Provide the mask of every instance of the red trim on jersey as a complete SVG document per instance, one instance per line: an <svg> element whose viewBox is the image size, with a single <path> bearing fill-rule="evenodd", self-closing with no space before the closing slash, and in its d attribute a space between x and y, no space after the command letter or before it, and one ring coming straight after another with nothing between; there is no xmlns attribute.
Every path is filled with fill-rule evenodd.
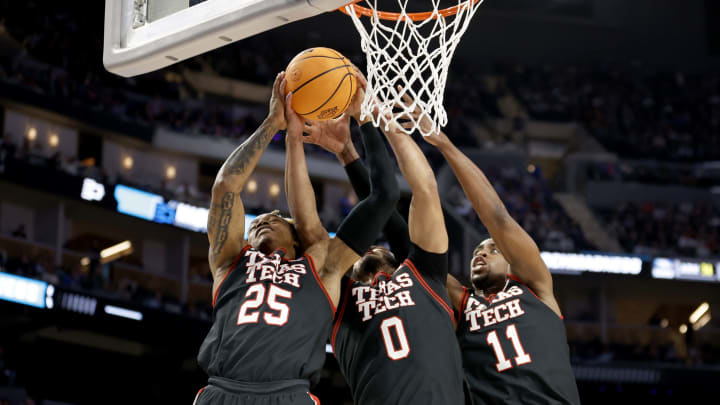
<svg viewBox="0 0 720 405"><path fill-rule="evenodd" d="M327 299L329 303L333 316L336 312L336 308L320 277L318 271L316 270L314 262L311 256L306 254L302 257L305 257L310 265L311 270L317 282L321 288Z"/></svg>
<svg viewBox="0 0 720 405"><path fill-rule="evenodd" d="M377 277L381 275L385 275L388 278L392 278L392 276L385 272L381 271L377 273L376 273L372 280L371 285L375 285L377 281Z"/></svg>
<svg viewBox="0 0 720 405"><path fill-rule="evenodd" d="M309 392L306 393L310 396L310 397L312 401L313 401L315 405L321 405L319 398L318 398Z"/></svg>
<svg viewBox="0 0 720 405"><path fill-rule="evenodd" d="M335 344L336 338L345 310L350 291L350 288L354 282L353 278L349 278L344 289L342 293L342 301L340 304L340 310L336 317L331 336L331 345L333 349L333 353L336 358L337 356L335 348Z"/></svg>
<svg viewBox="0 0 720 405"><path fill-rule="evenodd" d="M225 280L234 269L240 259L244 254L251 246L246 244L236 257L231 266L223 278L215 291L212 302L212 307L215 306L220 289Z"/></svg>
<svg viewBox="0 0 720 405"><path fill-rule="evenodd" d="M199 389L194 400L193 405L195 405L200 395L207 387L202 387L204 388Z"/></svg>
<svg viewBox="0 0 720 405"><path fill-rule="evenodd" d="M464 313L470 293L469 289L465 287L461 287L463 288L463 295L461 299L460 306L457 317L457 322L460 322L461 318Z"/></svg>
<svg viewBox="0 0 720 405"><path fill-rule="evenodd" d="M517 277L511 274L508 274L508 277L513 280L525 286L534 296L540 300L540 299L532 289L524 282Z"/></svg>
<svg viewBox="0 0 720 405"><path fill-rule="evenodd" d="M452 308L433 290L429 286L424 279L420 273L419 273L410 259L406 259L403 263L405 265L412 271L415 276L420 282L423 287L435 298L448 313L452 321L455 322L455 317Z"/></svg>
<svg viewBox="0 0 720 405"><path fill-rule="evenodd" d="M539 298L531 288L525 283L521 280L515 276L511 274L508 274L508 277L513 280L523 285L540 301L547 306L543 300ZM558 315L560 319L564 320L564 316L562 315ZM552 312L555 313L555 311Z"/></svg>

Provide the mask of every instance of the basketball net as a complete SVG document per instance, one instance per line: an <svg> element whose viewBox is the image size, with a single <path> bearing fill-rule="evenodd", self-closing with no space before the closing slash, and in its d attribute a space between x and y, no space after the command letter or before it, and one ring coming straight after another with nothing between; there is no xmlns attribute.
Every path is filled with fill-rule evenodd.
<svg viewBox="0 0 720 405"><path fill-rule="evenodd" d="M458 0L458 6L440 10L440 0L431 0L435 10L425 13L411 13L407 11L408 0L396 0L400 9L396 14L378 11L378 0L366 0L361 2L365 7L354 4L346 5L344 10L351 18L361 37L361 44L367 58L367 76L368 84L362 107L362 116L371 116L376 127L383 121L386 131L394 122L407 134L418 131L424 136L435 134L448 123L447 114L443 104L449 65L456 49L472 18L484 0ZM414 101L408 106L401 101L407 93ZM411 124L407 129L399 125L399 120L408 120ZM419 117L412 114L417 107L420 112ZM368 23L363 22L362 15L368 16ZM370 114L377 110L379 114Z"/></svg>

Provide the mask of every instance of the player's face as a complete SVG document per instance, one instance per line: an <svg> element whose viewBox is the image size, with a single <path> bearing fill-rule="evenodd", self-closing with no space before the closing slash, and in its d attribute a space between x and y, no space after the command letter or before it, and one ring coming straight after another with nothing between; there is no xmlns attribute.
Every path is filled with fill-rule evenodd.
<svg viewBox="0 0 720 405"><path fill-rule="evenodd" d="M470 276L471 282L475 288L483 290L497 284L505 282L509 268L509 264L497 247L492 239L486 239L477 246L473 253L472 259L470 263Z"/></svg>
<svg viewBox="0 0 720 405"><path fill-rule="evenodd" d="M272 214L262 214L252 222L248 231L248 242L252 247L261 251L273 251L279 248L289 249L295 245L295 240L291 228L292 225L280 217Z"/></svg>
<svg viewBox="0 0 720 405"><path fill-rule="evenodd" d="M383 268L387 271L391 269L394 270L397 264L394 255L387 248L380 246L373 246L368 249L365 255L358 260L353 266L352 277L357 280L363 282L370 283L378 271Z"/></svg>

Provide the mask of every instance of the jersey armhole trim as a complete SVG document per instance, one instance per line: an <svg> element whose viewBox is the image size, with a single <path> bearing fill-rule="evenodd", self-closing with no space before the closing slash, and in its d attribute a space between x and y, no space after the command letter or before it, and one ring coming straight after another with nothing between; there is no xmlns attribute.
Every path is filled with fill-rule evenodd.
<svg viewBox="0 0 720 405"><path fill-rule="evenodd" d="M333 351L334 356L337 358L337 353L335 349L335 343L337 334L344 315L350 289L354 281L352 278L349 278L347 282L345 287L341 293L342 301L340 305L339 311L336 318L334 322L331 338L331 344Z"/></svg>
<svg viewBox="0 0 720 405"><path fill-rule="evenodd" d="M240 259L245 253L249 249L252 247L249 244L244 246L240 252L236 257L233 262L231 266L225 275L220 282L220 283L215 291L212 302L212 307L214 308L221 288L226 279L229 275L235 268Z"/></svg>
<svg viewBox="0 0 720 405"><path fill-rule="evenodd" d="M513 280L521 284L527 288L540 302L549 308L551 308L541 299L540 299L530 286L529 286L524 282L517 277L511 274L508 274L508 277ZM558 315L555 311L551 309L552 312L562 320L564 320L564 316L562 315Z"/></svg>
<svg viewBox="0 0 720 405"><path fill-rule="evenodd" d="M470 293L469 289L463 286L463 295L461 299L460 306L460 307L458 311L458 316L457 323L460 323L461 320L465 310Z"/></svg>
<svg viewBox="0 0 720 405"><path fill-rule="evenodd" d="M310 266L313 275L317 282L327 299L331 310L334 316L336 312L336 308L333 303L331 298L325 287L323 282L319 275L319 274L315 266L314 261L309 254L305 254L304 256L307 260Z"/></svg>
<svg viewBox="0 0 720 405"><path fill-rule="evenodd" d="M415 267L414 263L409 259L405 259L404 263L411 271L420 282L423 287L437 302L441 304L441 305L449 315L454 324L455 318L452 308L430 287L427 283L422 276Z"/></svg>

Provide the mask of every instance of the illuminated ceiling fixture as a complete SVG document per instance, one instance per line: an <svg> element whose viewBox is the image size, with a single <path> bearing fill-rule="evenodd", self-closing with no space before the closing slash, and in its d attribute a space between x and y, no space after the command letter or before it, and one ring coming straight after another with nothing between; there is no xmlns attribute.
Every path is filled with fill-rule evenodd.
<svg viewBox="0 0 720 405"><path fill-rule="evenodd" d="M172 180L175 179L176 175L176 168L173 166L171 165L166 168L166 170L165 175L168 180Z"/></svg>
<svg viewBox="0 0 720 405"><path fill-rule="evenodd" d="M28 128L26 132L26 135L29 141L35 141L35 140L37 137L37 129L33 126L32 126Z"/></svg>
<svg viewBox="0 0 720 405"><path fill-rule="evenodd" d="M697 331L706 325L711 319L710 306L708 302L704 302L699 305L697 309L690 315L689 320L692 326L693 330Z"/></svg>
<svg viewBox="0 0 720 405"><path fill-rule="evenodd" d="M696 323L705 313L709 311L710 307L709 303L705 302L703 302L703 303L699 305L697 309L690 315L689 320L692 324Z"/></svg>
<svg viewBox="0 0 720 405"><path fill-rule="evenodd" d="M132 243L127 240L112 246L105 249L100 252L101 262L103 264L111 262L125 256L132 254L133 250Z"/></svg>
<svg viewBox="0 0 720 405"><path fill-rule="evenodd" d="M269 193L272 198L274 198L278 196L280 192L280 188L278 184L277 183L273 183L270 187L269 189Z"/></svg>
<svg viewBox="0 0 720 405"><path fill-rule="evenodd" d="M56 133L52 132L54 133L50 133L48 139L48 143L51 148L56 148L59 144L59 137Z"/></svg>
<svg viewBox="0 0 720 405"><path fill-rule="evenodd" d="M258 187L257 181L253 179L253 180L248 181L247 186L247 192L252 194L256 192Z"/></svg>
<svg viewBox="0 0 720 405"><path fill-rule="evenodd" d="M80 261L81 266L88 266L90 263L90 258L86 257L82 257Z"/></svg>
<svg viewBox="0 0 720 405"><path fill-rule="evenodd" d="M669 325L669 320L667 318L663 318L660 322L660 326L663 328L667 328Z"/></svg>
<svg viewBox="0 0 720 405"><path fill-rule="evenodd" d="M685 334L687 332L688 328L686 324L681 324L679 328L679 332L682 334Z"/></svg>
<svg viewBox="0 0 720 405"><path fill-rule="evenodd" d="M125 156L122 162L123 168L127 170L131 170L133 168L134 162L132 157L130 156Z"/></svg>

